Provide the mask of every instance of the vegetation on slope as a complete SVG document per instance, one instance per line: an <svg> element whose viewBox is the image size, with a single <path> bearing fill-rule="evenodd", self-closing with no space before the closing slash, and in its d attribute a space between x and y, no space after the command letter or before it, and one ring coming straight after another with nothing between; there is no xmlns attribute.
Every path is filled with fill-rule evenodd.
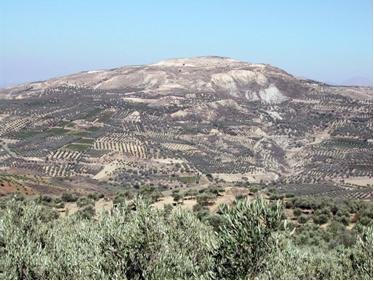
<svg viewBox="0 0 374 281"><path fill-rule="evenodd" d="M178 207L159 209L153 207L145 200L137 198L131 201L124 201L111 211L95 217L79 212L71 216L61 217L50 207L32 200L23 200L21 196L3 202L0 211L0 279L252 279L256 278L269 279L372 279L372 221L365 225L357 224L352 232L353 242L332 244L323 238L324 232L313 228L296 231L286 223L281 202L268 202L260 198L251 201L240 199L231 206L222 205L217 213L199 219L193 212ZM318 244L299 238L307 233L311 233L319 240ZM311 220L303 227L314 225Z"/></svg>

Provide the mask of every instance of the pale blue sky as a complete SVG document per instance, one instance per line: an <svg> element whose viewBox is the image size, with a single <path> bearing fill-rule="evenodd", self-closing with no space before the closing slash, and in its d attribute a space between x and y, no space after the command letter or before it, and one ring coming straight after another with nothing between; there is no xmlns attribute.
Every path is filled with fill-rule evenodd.
<svg viewBox="0 0 374 281"><path fill-rule="evenodd" d="M0 8L0 87L28 81L41 80L78 71L111 68L128 64L146 64L169 58L208 55L226 56L245 61L268 63L282 68L294 75L325 81L339 83L355 77L372 79L372 0L196 0L172 1L160 0L156 1L74 0L1 0Z"/></svg>

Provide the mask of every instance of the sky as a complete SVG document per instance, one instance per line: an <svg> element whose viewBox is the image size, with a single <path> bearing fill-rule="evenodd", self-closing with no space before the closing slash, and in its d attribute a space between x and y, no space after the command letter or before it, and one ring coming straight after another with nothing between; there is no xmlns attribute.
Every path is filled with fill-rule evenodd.
<svg viewBox="0 0 374 281"><path fill-rule="evenodd" d="M81 71L111 68L127 65L152 63L169 58L217 55L255 63L266 63L279 67L296 76L332 83L361 83L372 80L372 39L372 0L187 0L181 1L169 0L131 0L1 0L0 5L0 88L24 82L36 81Z"/></svg>

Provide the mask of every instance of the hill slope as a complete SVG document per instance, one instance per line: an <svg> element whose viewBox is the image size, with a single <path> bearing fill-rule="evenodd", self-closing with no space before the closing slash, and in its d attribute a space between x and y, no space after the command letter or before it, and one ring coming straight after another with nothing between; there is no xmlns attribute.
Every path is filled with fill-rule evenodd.
<svg viewBox="0 0 374 281"><path fill-rule="evenodd" d="M267 102L280 102L289 98L302 97L314 90L322 90L334 92L338 91L342 94L361 99L371 99L371 89L367 87L345 87L329 86L313 81L300 80L280 69L266 64L253 64L222 57L197 57L188 59L175 59L167 60L154 64L142 66L130 66L110 70L88 71L45 81L21 85L2 91L9 98L17 98L22 97L21 93L32 94L49 88L61 86L72 86L106 90L133 90L147 92L149 96L167 95L174 91L193 92L213 92L219 95L227 95L248 100L259 100Z"/></svg>
<svg viewBox="0 0 374 281"><path fill-rule="evenodd" d="M149 65L124 67L110 70L90 71L4 89L0 93L0 137L2 141L0 155L2 169L51 177L66 177L118 184L142 185L152 183L167 187L190 186L203 183L208 184L211 179L210 174L218 181L231 181L302 183L341 182L346 179L364 185L371 182L372 170L372 89L367 87L354 87L332 86L309 80L298 79L278 68L264 64L253 64L222 57L198 57L187 59L172 59Z"/></svg>

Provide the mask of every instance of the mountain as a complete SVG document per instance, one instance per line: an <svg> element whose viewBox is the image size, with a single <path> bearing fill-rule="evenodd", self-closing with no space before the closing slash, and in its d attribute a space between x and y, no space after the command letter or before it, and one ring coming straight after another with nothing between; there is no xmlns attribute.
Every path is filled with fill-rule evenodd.
<svg viewBox="0 0 374 281"><path fill-rule="evenodd" d="M20 98L25 94L30 95L39 94L45 89L62 86L72 86L106 90L143 91L149 97L167 96L174 91L187 93L196 92L213 92L217 95L244 99L248 101L258 100L270 103L278 103L291 98L302 98L309 92L316 90L331 90L326 85L313 81L298 79L278 68L265 64L254 64L223 57L195 57L197 58L167 60L154 64L142 66L129 66L108 70L89 71L57 78L46 81L25 84L2 91L2 94L9 98ZM348 90L338 87L341 94L363 99L371 97L371 89L363 87L354 87ZM336 92L336 85L332 91Z"/></svg>
<svg viewBox="0 0 374 281"><path fill-rule="evenodd" d="M282 183L290 186L295 183L317 185L328 182L334 184L349 181L366 185L372 175L372 89L368 87L335 86L311 80L297 78L278 68L267 64L254 64L223 57L197 57L184 59L171 59L148 65L127 66L108 70L89 71L38 82L24 84L0 90L0 137L2 141L0 153L0 169L22 174L29 173L52 180L56 178L70 178L72 182L65 184L75 186L75 182L88 181L90 186L101 186L109 183L111 187L121 185L137 186L151 183L169 188L180 186L188 187L203 183L208 184L214 180L222 184L236 182L253 182ZM33 184L31 189L40 190L40 186Z"/></svg>

